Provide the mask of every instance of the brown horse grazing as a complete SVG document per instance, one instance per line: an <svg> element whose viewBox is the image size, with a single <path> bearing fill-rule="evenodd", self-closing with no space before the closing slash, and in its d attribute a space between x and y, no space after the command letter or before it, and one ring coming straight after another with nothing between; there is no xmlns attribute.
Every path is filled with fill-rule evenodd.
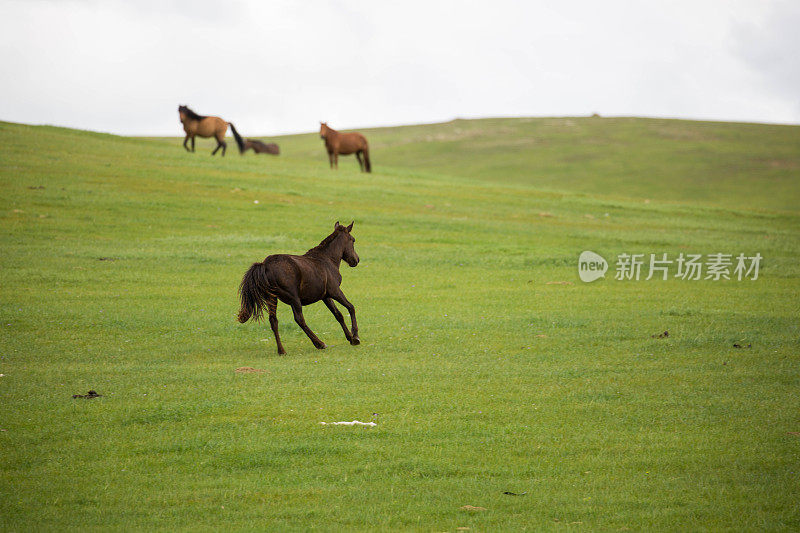
<svg viewBox="0 0 800 533"><path fill-rule="evenodd" d="M204 138L215 137L218 143L217 147L213 150L212 155L215 155L218 150L222 147L222 155L224 157L227 145L224 139L228 126L230 126L235 139L241 153L243 153L244 147L244 143L232 123L227 122L219 117L213 116L203 116L199 115L184 105L180 105L178 109L181 123L182 122L186 135L183 145L186 150L193 152L195 151L195 137L199 136ZM191 137L191 151L187 146L187 142Z"/></svg>
<svg viewBox="0 0 800 533"><path fill-rule="evenodd" d="M320 137L324 140L329 157L330 167L338 169L338 154L347 155L355 153L362 171L371 172L371 167L367 139L361 134L356 132L352 133L342 133L328 127L326 123L321 122L320 133Z"/></svg>
<svg viewBox="0 0 800 533"><path fill-rule="evenodd" d="M275 155L279 155L280 151L278 145L274 143L265 143L259 140L248 138L244 140L244 147L243 151L247 151L248 149L252 149L256 154L263 153Z"/></svg>
<svg viewBox="0 0 800 533"><path fill-rule="evenodd" d="M353 223L346 227L336 221L333 232L318 245L301 256L281 254L268 256L263 262L253 264L245 274L239 288L241 307L238 316L238 322L243 323L252 318L256 321L262 320L264 307L268 310L269 321L277 343L278 354L286 354L278 333L277 309L277 299L292 307L295 321L319 350L327 346L313 333L304 320L302 306L322 300L340 324L348 341L353 345L360 344L354 306L349 302L340 289L342 277L339 271L340 262L344 260L350 267L355 267L360 261L354 249L355 238L351 234ZM337 308L334 301L343 305L349 312L352 324L352 333L348 330L341 313Z"/></svg>

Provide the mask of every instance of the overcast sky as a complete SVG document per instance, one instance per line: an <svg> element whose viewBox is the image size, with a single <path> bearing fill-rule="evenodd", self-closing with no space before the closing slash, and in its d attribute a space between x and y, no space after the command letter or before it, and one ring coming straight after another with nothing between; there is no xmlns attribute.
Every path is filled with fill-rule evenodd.
<svg viewBox="0 0 800 533"><path fill-rule="evenodd" d="M321 119L340 129L496 116L628 115L800 124L800 1L786 1L562 1L357 1L65 0L0 0L0 120L65 126L123 134L182 135L176 107L186 103L197 112L222 116L246 136L315 131Z"/></svg>

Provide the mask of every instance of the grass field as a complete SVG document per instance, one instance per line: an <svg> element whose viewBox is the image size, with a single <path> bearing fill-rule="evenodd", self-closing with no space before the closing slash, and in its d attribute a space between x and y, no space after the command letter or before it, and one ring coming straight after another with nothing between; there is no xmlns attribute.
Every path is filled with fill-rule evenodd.
<svg viewBox="0 0 800 533"><path fill-rule="evenodd" d="M180 139L127 138L65 129L0 123L0 328L0 529L5 531L76 530L412 530L416 531L623 530L797 530L800 526L800 299L800 127L589 118L585 119L504 119L370 130L374 174L360 174L351 156L332 173L316 134L278 138L282 156L239 156L231 147L226 158L209 157L213 143L199 141L197 154L183 152ZM342 269L344 292L357 308L362 346L352 347L322 303L305 308L307 322L329 347L317 352L281 304L278 313L286 356L278 356L268 325L236 323L238 282L249 265L270 253L303 253L330 232L335 221L354 222L360 266ZM614 280L614 260L621 253L718 253L764 256L758 280ZM586 285L578 279L577 258L583 249L598 252L611 262L606 278ZM322 426L321 421L376 420L374 428ZM93 389L102 398L72 399ZM236 374L238 367L254 367L262 373Z"/></svg>

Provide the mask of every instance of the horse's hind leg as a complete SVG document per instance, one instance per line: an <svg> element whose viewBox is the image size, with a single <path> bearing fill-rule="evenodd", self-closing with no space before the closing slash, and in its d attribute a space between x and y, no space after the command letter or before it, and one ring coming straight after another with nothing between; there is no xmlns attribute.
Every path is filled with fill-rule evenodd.
<svg viewBox="0 0 800 533"><path fill-rule="evenodd" d="M322 349L326 348L325 343L320 340L306 324L302 311L302 306L298 298L291 305L294 314L294 318L299 327L304 331L317 349Z"/></svg>
<svg viewBox="0 0 800 533"><path fill-rule="evenodd" d="M361 151L357 151L356 154L360 167L360 168L363 173L364 169L364 163L362 157L362 153Z"/></svg>
<svg viewBox="0 0 800 533"><path fill-rule="evenodd" d="M224 156L225 155L226 143L217 139L218 144L216 148L213 151L211 155L215 155L220 148L222 148L222 156Z"/></svg>
<svg viewBox="0 0 800 533"><path fill-rule="evenodd" d="M336 306L334 300L328 297L324 299L324 302L329 309L340 324L344 332L346 338L348 342L352 342L353 337L349 330L345 324L343 316Z"/></svg>
<svg viewBox="0 0 800 533"><path fill-rule="evenodd" d="M277 310L277 297L273 294L268 294L267 299L266 297L270 325L275 337L277 346L278 354L282 355L286 353L281 342L278 329Z"/></svg>

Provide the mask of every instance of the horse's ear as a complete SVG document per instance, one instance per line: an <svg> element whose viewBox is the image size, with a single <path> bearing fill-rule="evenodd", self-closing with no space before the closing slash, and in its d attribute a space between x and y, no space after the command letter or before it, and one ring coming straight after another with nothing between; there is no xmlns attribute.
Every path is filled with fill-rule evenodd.
<svg viewBox="0 0 800 533"><path fill-rule="evenodd" d="M347 226L346 230L349 232L347 233L351 232L354 224L354 220L349 226Z"/></svg>
<svg viewBox="0 0 800 533"><path fill-rule="evenodd" d="M340 226L340 224L338 220L335 224L334 229L338 229Z"/></svg>

